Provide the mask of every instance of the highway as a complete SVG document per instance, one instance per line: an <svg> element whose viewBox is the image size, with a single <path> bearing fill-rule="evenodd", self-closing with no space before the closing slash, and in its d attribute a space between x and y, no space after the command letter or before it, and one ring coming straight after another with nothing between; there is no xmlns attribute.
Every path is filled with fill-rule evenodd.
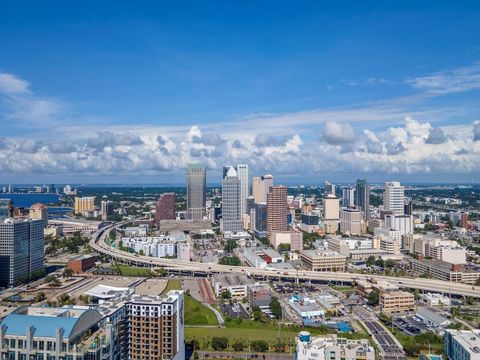
<svg viewBox="0 0 480 360"><path fill-rule="evenodd" d="M155 258L136 254L128 253L112 247L105 243L105 239L111 229L119 225L118 223L104 228L93 234L90 243L91 248L96 251L123 262L138 266L155 267L161 267L169 270L208 274L236 272L242 272L253 276L293 280L297 281L303 280L345 282L350 283L354 281L371 279L387 281L400 287L436 292L447 294L480 298L480 288L469 285L430 279L420 278L410 278L340 272L318 272L302 270L287 270L275 271L243 266L234 266L194 262L187 262L174 259Z"/></svg>

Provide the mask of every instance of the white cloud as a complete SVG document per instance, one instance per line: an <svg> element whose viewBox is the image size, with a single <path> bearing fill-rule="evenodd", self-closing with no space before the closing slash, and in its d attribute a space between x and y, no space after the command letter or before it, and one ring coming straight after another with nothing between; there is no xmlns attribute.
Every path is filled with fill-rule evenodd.
<svg viewBox="0 0 480 360"><path fill-rule="evenodd" d="M19 78L11 74L5 73L0 73L0 93L9 94L24 94L29 92L29 88L30 84L26 81Z"/></svg>
<svg viewBox="0 0 480 360"><path fill-rule="evenodd" d="M412 78L407 80L407 83L417 89L435 95L441 95L445 94L463 92L478 89L480 88L480 61L470 66L467 66L447 71L438 72L430 75Z"/></svg>
<svg viewBox="0 0 480 360"><path fill-rule="evenodd" d="M348 123L342 123L334 121L326 121L323 130L322 135L322 139L326 142L330 144L338 145L343 144L354 142L356 137L355 132L352 126Z"/></svg>

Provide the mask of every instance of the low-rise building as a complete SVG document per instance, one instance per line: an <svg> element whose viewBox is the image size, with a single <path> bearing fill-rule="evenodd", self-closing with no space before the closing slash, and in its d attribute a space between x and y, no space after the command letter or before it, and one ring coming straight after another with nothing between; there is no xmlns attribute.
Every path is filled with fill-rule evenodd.
<svg viewBox="0 0 480 360"><path fill-rule="evenodd" d="M218 274L214 276L212 283L217 297L221 296L222 292L225 290L230 293L232 298L241 299L247 296L247 286L254 285L255 281L242 274Z"/></svg>
<svg viewBox="0 0 480 360"><path fill-rule="evenodd" d="M291 251L299 251L303 249L303 235L301 232L293 231L274 231L272 237L271 241L271 245L276 249L282 244L288 244Z"/></svg>
<svg viewBox="0 0 480 360"><path fill-rule="evenodd" d="M413 311L415 308L415 298L413 294L408 292L402 291L386 291L384 292L380 292L379 301L379 306L381 311L387 314L401 312Z"/></svg>
<svg viewBox="0 0 480 360"><path fill-rule="evenodd" d="M375 351L367 339L357 340L352 340L339 337L336 335L332 335L312 338L308 332L302 331L296 341L296 349L295 360L302 360L375 360Z"/></svg>
<svg viewBox="0 0 480 360"><path fill-rule="evenodd" d="M469 331L463 330L452 330L450 329L445 331L444 352L449 360L480 360L480 330L473 330Z"/></svg>
<svg viewBox="0 0 480 360"><path fill-rule="evenodd" d="M257 306L269 306L272 300L272 298L269 286L265 284L256 284L247 286L247 297L250 307Z"/></svg>
<svg viewBox="0 0 480 360"><path fill-rule="evenodd" d="M77 255L69 259L68 266L73 272L74 273L82 273L94 267L97 260L96 256L92 255Z"/></svg>
<svg viewBox="0 0 480 360"><path fill-rule="evenodd" d="M346 261L346 256L339 254L338 252L322 250L302 250L300 253L300 258L302 266L307 269L313 271L345 271Z"/></svg>
<svg viewBox="0 0 480 360"><path fill-rule="evenodd" d="M464 265L456 264L451 264L451 263L435 259L411 259L411 266L412 270L418 273L427 275L435 279L459 283L474 284L480 276L480 272L476 272L471 270L466 269Z"/></svg>

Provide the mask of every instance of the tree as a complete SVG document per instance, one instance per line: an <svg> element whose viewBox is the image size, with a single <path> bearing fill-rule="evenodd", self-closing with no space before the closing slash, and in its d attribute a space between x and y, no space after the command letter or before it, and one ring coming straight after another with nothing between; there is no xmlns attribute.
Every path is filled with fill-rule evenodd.
<svg viewBox="0 0 480 360"><path fill-rule="evenodd" d="M291 247L290 248L290 244L286 243L282 243L278 245L277 251L282 252L286 251L290 251Z"/></svg>
<svg viewBox="0 0 480 360"><path fill-rule="evenodd" d="M37 303L42 301L46 299L45 293L44 292L40 292L35 295L34 302Z"/></svg>
<svg viewBox="0 0 480 360"><path fill-rule="evenodd" d="M475 283L475 286L480 286L480 277L478 278L477 279Z"/></svg>
<svg viewBox="0 0 480 360"><path fill-rule="evenodd" d="M221 298L224 299L229 299L231 298L231 294L229 290L227 289L223 289L225 290L222 290L221 294Z"/></svg>
<svg viewBox="0 0 480 360"><path fill-rule="evenodd" d="M233 350L237 352L240 352L244 350L245 346L243 342L239 340L236 340L232 345Z"/></svg>
<svg viewBox="0 0 480 360"><path fill-rule="evenodd" d="M46 277L45 282L46 283L53 287L57 287L61 286L61 282L54 276L52 275L50 275Z"/></svg>
<svg viewBox="0 0 480 360"><path fill-rule="evenodd" d="M223 265L240 266L241 264L241 262L239 258L235 256L230 256L232 257L226 256L225 256L221 258L220 257L219 264Z"/></svg>
<svg viewBox="0 0 480 360"><path fill-rule="evenodd" d="M272 312L272 313L276 318L280 319L282 315L282 308L280 303L278 299L277 298L273 298L270 304L270 308Z"/></svg>
<svg viewBox="0 0 480 360"><path fill-rule="evenodd" d="M387 259L384 264L385 266L385 267L389 268L393 268L395 265L395 261L391 259Z"/></svg>
<svg viewBox="0 0 480 360"><path fill-rule="evenodd" d="M268 351L269 347L268 343L266 341L262 340L252 340L250 344L252 351L259 352L264 352Z"/></svg>
<svg viewBox="0 0 480 360"><path fill-rule="evenodd" d="M228 346L228 339L225 337L213 337L211 343L212 348L217 351L221 351L225 350Z"/></svg>
<svg viewBox="0 0 480 360"><path fill-rule="evenodd" d="M373 256L369 256L366 262L366 265L370 267L374 265L375 263L375 257Z"/></svg>
<svg viewBox="0 0 480 360"><path fill-rule="evenodd" d="M383 259L380 258L375 261L375 265L378 267L384 268L385 264Z"/></svg>
<svg viewBox="0 0 480 360"><path fill-rule="evenodd" d="M367 303L372 306L378 305L379 301L379 295L378 291L374 290L372 290L368 295L367 299Z"/></svg>
<svg viewBox="0 0 480 360"><path fill-rule="evenodd" d="M73 276L73 270L71 268L67 267L66 267L63 272L63 276L68 279L69 278Z"/></svg>
<svg viewBox="0 0 480 360"><path fill-rule="evenodd" d="M252 313L254 321L263 321L263 315L261 310L258 306L254 306L252 309Z"/></svg>
<svg viewBox="0 0 480 360"><path fill-rule="evenodd" d="M227 240L226 244L225 245L224 250L227 252L231 252L236 248L239 246L235 240Z"/></svg>

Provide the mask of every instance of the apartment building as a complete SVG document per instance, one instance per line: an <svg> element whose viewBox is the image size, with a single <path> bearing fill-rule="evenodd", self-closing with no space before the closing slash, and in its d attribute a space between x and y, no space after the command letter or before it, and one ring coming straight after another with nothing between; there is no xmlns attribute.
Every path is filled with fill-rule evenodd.
<svg viewBox="0 0 480 360"><path fill-rule="evenodd" d="M477 272L466 269L462 264L451 264L451 263L435 259L411 259L410 263L412 270L420 274L425 274L435 279L459 283L474 284L480 276L480 272Z"/></svg>

